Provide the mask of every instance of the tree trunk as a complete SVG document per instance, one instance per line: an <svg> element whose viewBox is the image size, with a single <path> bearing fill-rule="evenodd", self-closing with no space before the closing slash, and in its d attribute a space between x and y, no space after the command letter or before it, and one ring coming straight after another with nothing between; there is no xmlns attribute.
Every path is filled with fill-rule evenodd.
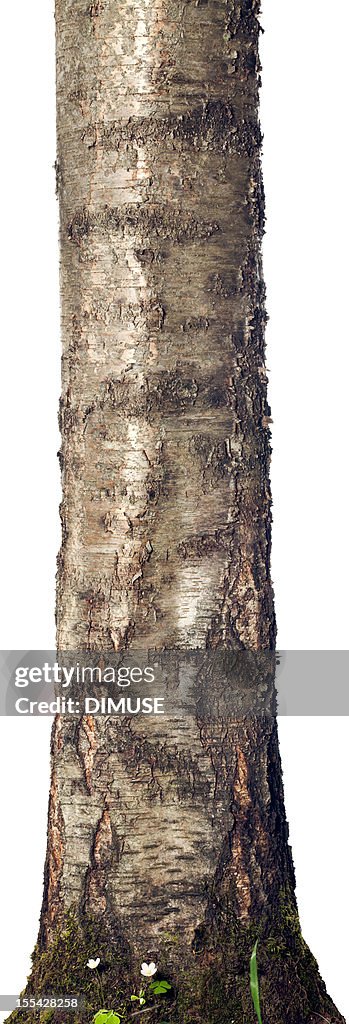
<svg viewBox="0 0 349 1024"><path fill-rule="evenodd" d="M263 192L260 170L258 0L95 0L56 0L58 145L57 178L60 203L63 388L61 406L63 499L57 606L59 650L115 653L135 649L176 652L177 668L189 650L255 652L275 650L275 627L270 570L269 412L264 361L264 289L261 267ZM276 724L272 714L230 715L226 723L191 713L184 718L122 720L115 717L56 718L52 738L52 771L44 900L30 991L85 992L88 1009L75 1017L85 1023L97 1009L93 976L85 967L88 956L100 956L107 1004L115 1006L139 981L139 961L153 959L174 988L166 1003L166 1019L180 1023L243 1024L253 1018L248 981L249 957L258 936L262 1018L270 1024L342 1020L328 996L300 932L284 808ZM155 1009L147 1019L160 1020Z"/></svg>

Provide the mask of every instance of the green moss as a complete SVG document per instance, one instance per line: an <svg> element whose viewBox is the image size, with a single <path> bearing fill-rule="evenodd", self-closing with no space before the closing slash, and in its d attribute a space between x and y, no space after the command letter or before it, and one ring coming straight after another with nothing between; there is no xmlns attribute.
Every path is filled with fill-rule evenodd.
<svg viewBox="0 0 349 1024"><path fill-rule="evenodd" d="M217 917L198 930L197 945L189 951L183 946L181 933L164 932L160 944L158 961L164 974L173 986L172 990L146 1018L148 1024L154 1024L165 1019L172 1024L248 1024L254 1021L249 984L249 965L252 949L258 937L258 966L262 1015L265 1024L309 1024L317 1013L332 1021L340 1021L339 1016L327 994L315 961L302 937L293 891L284 890L279 893L276 904L256 921L243 924L230 913L219 924ZM35 949L33 967L25 995L82 995L85 1001L83 1009L63 1014L59 1010L27 1013L17 1011L9 1018L12 1024L89 1024L101 1003L97 982L97 973L86 968L88 958L100 956L101 964L98 972L102 979L106 1006L117 1009L129 1005L129 996L139 985L139 963L132 971L132 954L119 933L117 923L105 916L99 921L92 918L81 918L73 909L66 917L52 945L46 950Z"/></svg>
<svg viewBox="0 0 349 1024"><path fill-rule="evenodd" d="M258 968L263 1022L270 1024L304 1024L311 1021L314 1014L323 1014L330 1022L340 1019L327 993L319 974L317 964L302 937L294 894L284 889L279 895L277 905L257 921L246 925L233 920L229 929L219 936L206 936L204 947L210 944L210 952L203 948L198 958L200 979L198 984L198 965L193 966L193 976L188 969L180 987L178 1024L193 1024L199 1020L215 1024L250 1024L254 1020L249 983L249 965L252 949L258 937ZM196 1016L195 1006L200 1009Z"/></svg>
<svg viewBox="0 0 349 1024"><path fill-rule="evenodd" d="M15 1011L8 1020L13 1024L31 1024L38 1021L65 1024L67 1017L71 1024L87 1024L101 1006L101 997L98 987L98 974L102 981L106 1005L112 1007L120 1006L132 989L132 976L128 949L112 922L107 919L98 920L91 917L81 917L72 908L67 914L52 944L45 951L36 946L32 958L33 964L31 973L23 995L37 998L52 995L61 997L79 995L84 1007L76 1011L49 1010L39 1011ZM89 958L100 957L101 963L98 973L86 967Z"/></svg>

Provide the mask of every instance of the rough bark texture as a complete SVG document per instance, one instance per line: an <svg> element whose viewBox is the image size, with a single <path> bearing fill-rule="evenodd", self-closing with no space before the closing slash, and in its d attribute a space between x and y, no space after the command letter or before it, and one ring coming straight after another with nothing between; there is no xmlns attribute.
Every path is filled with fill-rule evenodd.
<svg viewBox="0 0 349 1024"><path fill-rule="evenodd" d="M62 429L63 541L59 561L57 612L59 649L116 652L134 646L160 650L197 648L274 649L275 628L270 569L269 412L264 361L264 289L261 267L263 212L258 111L258 0L97 0L56 0L58 145L57 177L61 222L61 275L63 358ZM116 718L56 719L52 739L52 771L44 904L30 988L84 991L93 1008L93 980L84 967L88 956L101 955L107 999L115 1005L139 970L139 960L154 958L175 987L164 1016L181 1024L198 1021L241 1024L252 1017L248 985L248 964L253 942L260 937L260 980L264 1019L271 1024L342 1020L329 999L299 929L283 799L276 726L271 717L211 724L189 715L182 721L123 722Z"/></svg>

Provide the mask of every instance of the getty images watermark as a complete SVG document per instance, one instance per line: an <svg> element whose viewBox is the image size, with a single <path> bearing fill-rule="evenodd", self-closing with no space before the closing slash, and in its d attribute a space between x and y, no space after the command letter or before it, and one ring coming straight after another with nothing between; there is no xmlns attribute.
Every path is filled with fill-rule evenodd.
<svg viewBox="0 0 349 1024"><path fill-rule="evenodd" d="M149 686L153 689L156 682L156 665L125 664L113 665L90 665L76 661L64 665L59 661L45 660L41 665L18 664L12 673L13 683L16 690L27 691L14 699L14 712L19 715L52 715L59 714L77 716L84 714L93 715L155 715L164 714L164 697L149 692ZM37 687L45 692L45 697L33 697L33 690ZM96 688L103 691L96 696ZM137 692L125 693L130 688ZM74 695L69 695L70 688L74 691ZM114 690L111 696L110 689Z"/></svg>
<svg viewBox="0 0 349 1024"><path fill-rule="evenodd" d="M86 715L106 715L151 717L168 716L181 718L194 715L197 720L229 719L268 715L349 715L349 651L234 651L230 649L202 650L176 649L163 652L139 651L133 650L120 653L101 652L7 651L0 651L0 715L21 717L65 715L75 717Z"/></svg>

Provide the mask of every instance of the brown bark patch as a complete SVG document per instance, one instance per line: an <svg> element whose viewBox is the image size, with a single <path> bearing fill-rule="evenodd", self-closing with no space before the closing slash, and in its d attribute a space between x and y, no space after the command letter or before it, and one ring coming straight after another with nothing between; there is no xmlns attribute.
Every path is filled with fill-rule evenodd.
<svg viewBox="0 0 349 1024"><path fill-rule="evenodd" d="M54 933L55 923L61 908L60 884L64 863L65 833L63 816L59 798L57 774L53 768L51 782L49 803L48 826L48 843L45 876L45 888L46 898L43 910L43 929L46 942L50 942Z"/></svg>
<svg viewBox="0 0 349 1024"><path fill-rule="evenodd" d="M110 814L108 806L104 810L99 822L95 833L91 857L91 864L87 872L85 896L85 909L94 914L100 914L105 913L107 906L107 899L105 890L107 878L112 856L112 848L113 838Z"/></svg>
<svg viewBox="0 0 349 1024"><path fill-rule="evenodd" d="M88 792L92 793L92 784L94 760L98 744L96 734L96 725L94 717L90 715L86 715L81 720L79 724L78 735L78 743L77 747L80 759L83 766L86 785Z"/></svg>

